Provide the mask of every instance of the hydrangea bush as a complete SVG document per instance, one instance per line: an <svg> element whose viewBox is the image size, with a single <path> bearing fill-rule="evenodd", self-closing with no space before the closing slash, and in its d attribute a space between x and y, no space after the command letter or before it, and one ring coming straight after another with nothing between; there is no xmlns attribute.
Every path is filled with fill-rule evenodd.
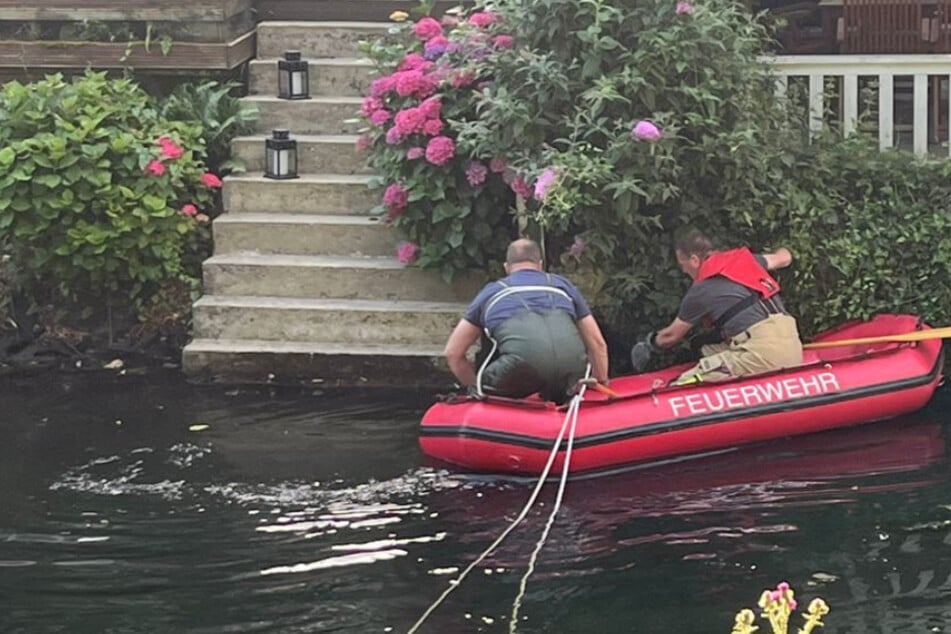
<svg viewBox="0 0 951 634"><path fill-rule="evenodd" d="M380 75L372 83L361 109L368 126L358 143L358 149L371 149L370 164L381 177L382 197L377 212L403 231L408 240L399 246L398 257L403 263L439 268L448 280L459 270L484 268L501 259L508 240L514 235L510 218L515 192L526 185L507 169L504 160L489 153L478 155L457 140L460 125L477 117L475 94L485 89L492 61L512 48L514 41L496 15L485 10L465 15L449 14L438 20L428 16L412 23L404 13L396 12L389 39L366 45L365 50L376 62Z"/></svg>
<svg viewBox="0 0 951 634"><path fill-rule="evenodd" d="M89 72L68 82L57 74L31 84L8 82L0 95L0 242L9 245L18 286L40 303L82 299L85 306L129 304L139 316L163 297L197 290L200 283L198 266L210 243L209 215L213 214L215 191L223 185L219 177L205 168L200 126L166 119L158 114L149 96L130 79L109 79L106 74Z"/></svg>

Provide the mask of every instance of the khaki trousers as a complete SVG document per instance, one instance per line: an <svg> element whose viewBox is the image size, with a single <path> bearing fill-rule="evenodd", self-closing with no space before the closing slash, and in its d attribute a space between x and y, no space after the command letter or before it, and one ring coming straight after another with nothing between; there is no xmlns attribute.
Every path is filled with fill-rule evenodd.
<svg viewBox="0 0 951 634"><path fill-rule="evenodd" d="M720 382L739 377L802 365L802 347L795 318L784 314L773 314L732 338L730 342L703 346L701 350L703 356L695 366L682 374L674 383L683 384L698 382Z"/></svg>

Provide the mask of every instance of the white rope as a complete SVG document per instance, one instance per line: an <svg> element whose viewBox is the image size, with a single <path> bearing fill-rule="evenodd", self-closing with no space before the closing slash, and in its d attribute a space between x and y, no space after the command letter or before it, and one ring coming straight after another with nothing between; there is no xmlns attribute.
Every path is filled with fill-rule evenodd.
<svg viewBox="0 0 951 634"><path fill-rule="evenodd" d="M540 475L539 479L526 504L516 518L488 548L466 567L460 575L450 582L449 586L429 607L407 632L407 634L414 634L426 620L438 607L461 583L471 571L499 546L502 542L524 519L534 504L550 472L560 446L570 422L577 419L577 412L587 385L583 384L578 394L574 396L552 448L545 466Z"/></svg>
<svg viewBox="0 0 951 634"><path fill-rule="evenodd" d="M509 626L509 634L516 634L518 623L518 613L526 591L528 578L534 571L538 556L547 539L562 502L568 475L580 404L588 385L583 384L577 395L573 399L568 413L571 420L566 449L559 486L554 505L542 534L531 555L528 567L520 582L519 591L514 601Z"/></svg>

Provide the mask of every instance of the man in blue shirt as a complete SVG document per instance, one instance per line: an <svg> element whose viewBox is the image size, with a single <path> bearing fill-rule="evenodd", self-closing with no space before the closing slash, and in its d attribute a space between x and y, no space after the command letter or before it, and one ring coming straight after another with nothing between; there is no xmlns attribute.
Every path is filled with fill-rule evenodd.
<svg viewBox="0 0 951 634"><path fill-rule="evenodd" d="M561 276L544 272L540 246L531 239L518 239L508 246L505 265L506 277L488 284L478 293L447 341L444 354L453 373L463 385L476 387L478 393L520 398L538 392L542 398L561 404L568 400L578 380L584 377L587 363L591 363L591 376L604 385L608 380L607 345L587 303L573 284ZM483 331L495 347L478 372L466 356L468 349L476 343Z"/></svg>

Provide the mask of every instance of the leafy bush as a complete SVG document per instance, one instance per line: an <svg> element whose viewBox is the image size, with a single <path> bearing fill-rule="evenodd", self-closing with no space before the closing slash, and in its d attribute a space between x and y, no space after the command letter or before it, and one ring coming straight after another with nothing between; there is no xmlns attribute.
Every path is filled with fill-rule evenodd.
<svg viewBox="0 0 951 634"><path fill-rule="evenodd" d="M387 219L403 230L410 241L400 246L399 257L403 262L440 267L447 280L458 270L485 267L501 259L512 231L509 210L514 201L511 172L506 172L504 163L492 154L475 156L457 149L456 131L463 122L477 118L475 94L484 78L484 60L496 56L506 45L506 36L488 13L478 12L464 19L449 15L441 23L428 16L416 22L399 22L392 27L389 41L377 41L364 49L375 60L382 75L372 83L370 94L363 103L363 114L370 125L360 143L362 148L372 148L370 163L387 187L377 212L385 212Z"/></svg>
<svg viewBox="0 0 951 634"><path fill-rule="evenodd" d="M0 94L0 241L9 243L18 285L32 293L51 288L67 299L83 298L85 305L129 299L137 311L163 286L177 280L194 289L198 286L198 269L185 263L210 243L207 209L221 180L205 170L200 126L163 118L152 106L149 97L130 79L108 79L105 73L89 72L67 84L59 74L33 84L7 83Z"/></svg>
<svg viewBox="0 0 951 634"><path fill-rule="evenodd" d="M238 136L252 132L258 117L258 109L252 104L242 101L237 93L242 85L234 81L221 84L215 80L198 83L179 84L161 103L159 114L167 120L193 122L200 125L206 153L206 163L209 169L221 175L244 170L244 166L231 158L231 142Z"/></svg>

